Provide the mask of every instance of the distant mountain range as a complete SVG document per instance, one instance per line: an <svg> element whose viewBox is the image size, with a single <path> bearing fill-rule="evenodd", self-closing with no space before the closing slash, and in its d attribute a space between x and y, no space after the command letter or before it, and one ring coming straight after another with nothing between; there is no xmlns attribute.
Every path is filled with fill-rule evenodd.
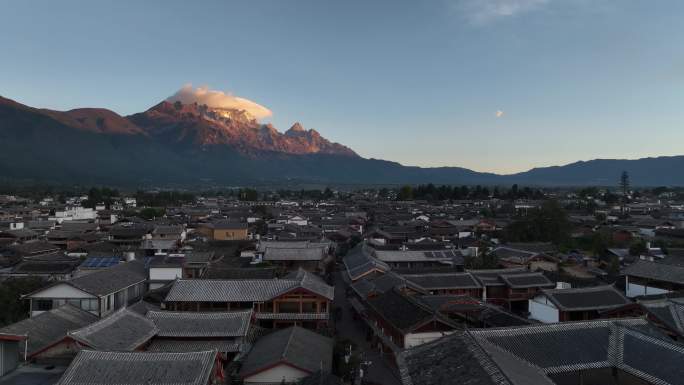
<svg viewBox="0 0 684 385"><path fill-rule="evenodd" d="M405 166L395 162L363 158L346 146L328 141L314 130L306 130L297 122L283 134L269 124L261 124L242 110L209 107L205 105L175 103L164 101L143 112L124 117L106 109L84 108L61 112L30 107L0 96L0 182L59 184L104 184L132 186L156 185L181 186L280 184L350 184L365 185L433 183L437 184L508 185L515 183L529 185L616 185L622 170L629 171L633 185L684 185L684 156L648 158L633 160L601 159L559 166L539 168L512 175L482 173L458 167L425 168Z"/></svg>

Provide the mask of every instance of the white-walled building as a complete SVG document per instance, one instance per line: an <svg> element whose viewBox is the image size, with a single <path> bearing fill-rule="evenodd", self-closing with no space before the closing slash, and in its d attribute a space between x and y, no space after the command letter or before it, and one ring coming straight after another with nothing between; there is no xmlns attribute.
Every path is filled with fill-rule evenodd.
<svg viewBox="0 0 684 385"><path fill-rule="evenodd" d="M101 317L105 316L140 299L147 289L147 278L144 265L140 260L116 265L96 272L78 277L68 281L60 281L21 297L30 301L30 316L35 316L66 304L72 305Z"/></svg>
<svg viewBox="0 0 684 385"><path fill-rule="evenodd" d="M674 291L684 290L684 266L676 264L669 263L669 259L666 258L660 261L638 260L633 264L624 269L626 295L630 298L641 296L662 294Z"/></svg>

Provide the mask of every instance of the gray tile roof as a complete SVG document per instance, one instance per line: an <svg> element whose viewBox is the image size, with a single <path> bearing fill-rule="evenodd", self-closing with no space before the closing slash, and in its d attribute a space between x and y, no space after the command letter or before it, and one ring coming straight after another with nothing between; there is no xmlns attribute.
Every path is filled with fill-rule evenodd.
<svg viewBox="0 0 684 385"><path fill-rule="evenodd" d="M156 335L158 329L153 322L133 311L124 308L117 311L109 316L82 328L69 332L68 335L72 338L91 348L99 350L120 351L132 351L142 346Z"/></svg>
<svg viewBox="0 0 684 385"><path fill-rule="evenodd" d="M421 274L417 275L409 274L404 275L403 277L428 290L447 289L477 289L483 286L469 273L435 273L433 274Z"/></svg>
<svg viewBox="0 0 684 385"><path fill-rule="evenodd" d="M334 296L334 288L328 285L319 278L309 273L305 273L297 279L246 280L183 279L175 281L165 300L167 302L260 302L267 301L294 289L302 288L332 300Z"/></svg>
<svg viewBox="0 0 684 385"><path fill-rule="evenodd" d="M145 281L148 277L145 271L144 264L140 261L134 261L123 263L85 275L75 278L69 281L62 281L55 284L66 283L86 292L98 296L103 296L117 292L135 284Z"/></svg>
<svg viewBox="0 0 684 385"><path fill-rule="evenodd" d="M507 268L503 269L494 269L472 270L467 270L477 278L483 286L503 286L507 284L501 279L502 275L510 276L520 274L527 274L530 272L525 268Z"/></svg>
<svg viewBox="0 0 684 385"><path fill-rule="evenodd" d="M536 384L554 384L548 376L561 373L576 373L582 370L601 368L618 368L646 382L659 385L678 384L684 375L684 367L680 364L684 356L684 346L654 332L645 319L619 319L613 320L587 321L490 329L473 329L463 332L456 332L440 339L405 351L397 360L404 385L511 384L521 385Z"/></svg>
<svg viewBox="0 0 684 385"><path fill-rule="evenodd" d="M330 316L326 313L268 313L260 312L255 315L256 319L265 320L327 320Z"/></svg>
<svg viewBox="0 0 684 385"><path fill-rule="evenodd" d="M456 328L451 321L417 300L411 298L394 289L366 301L369 308L373 310L386 321L397 329L405 333L410 332L415 328L431 320L438 320L442 323Z"/></svg>
<svg viewBox="0 0 684 385"><path fill-rule="evenodd" d="M333 340L303 328L295 326L289 328L276 331L266 335L256 341L252 349L244 360L240 373L243 378L250 375L282 362L287 363L310 373L322 370L328 372L332 369Z"/></svg>
<svg viewBox="0 0 684 385"><path fill-rule="evenodd" d="M628 299L618 290L612 285L601 286L570 289L562 289L542 290L542 294L546 296L558 309L565 311L609 310L624 306L633 302Z"/></svg>
<svg viewBox="0 0 684 385"><path fill-rule="evenodd" d="M540 253L536 252L522 250L509 247L505 246L495 247L491 252L492 254L496 255L497 258L501 260L512 262L520 264L524 264L528 263L530 259L540 255Z"/></svg>
<svg viewBox="0 0 684 385"><path fill-rule="evenodd" d="M326 248L330 246L330 242L314 242L306 240L307 241L260 241L258 245L257 252L265 252L267 248L299 249L312 248L316 249L321 248Z"/></svg>
<svg viewBox="0 0 684 385"><path fill-rule="evenodd" d="M504 274L500 275L500 279L505 282L508 287L515 288L543 287L548 288L552 288L557 285L550 280L546 276L539 272L532 272L534 273L522 274L514 274L508 275Z"/></svg>
<svg viewBox="0 0 684 385"><path fill-rule="evenodd" d="M409 287L418 292L427 294L427 290L412 281L407 279L402 276L391 271L389 271L383 274L372 276L365 276L351 284L352 289L362 298L365 298L373 294L381 294L396 288L404 288Z"/></svg>
<svg viewBox="0 0 684 385"><path fill-rule="evenodd" d="M271 279L276 278L278 269L274 267L270 268L265 267L253 268L226 267L222 267L210 265L207 270L201 277L205 279L235 279L233 280L242 279Z"/></svg>
<svg viewBox="0 0 684 385"><path fill-rule="evenodd" d="M83 327L97 321L98 317L91 313L71 305L67 304L60 307L4 327L0 329L0 333L28 335L28 354L30 355L42 349L63 339L69 331Z"/></svg>
<svg viewBox="0 0 684 385"><path fill-rule="evenodd" d="M186 265L190 265L194 264L203 265L211 262L214 258L215 253L212 251L207 251L203 252L197 251L193 251L185 254L185 261Z"/></svg>
<svg viewBox="0 0 684 385"><path fill-rule="evenodd" d="M391 263L396 262L452 262L454 258L461 259L462 255L458 251L441 249L439 250L428 251L418 250L376 250L374 253L377 258L382 261Z"/></svg>
<svg viewBox="0 0 684 385"><path fill-rule="evenodd" d="M159 310L160 308L159 306L148 302L143 300L141 300L127 307L128 310L135 312L143 316L145 316L149 311L154 310Z"/></svg>
<svg viewBox="0 0 684 385"><path fill-rule="evenodd" d="M295 288L299 286L299 282L292 280L229 280L197 279L182 279L175 281L165 301L170 302L183 301L188 302L255 302L266 301L282 293Z"/></svg>
<svg viewBox="0 0 684 385"><path fill-rule="evenodd" d="M155 323L159 330L157 335L161 337L243 337L247 334L252 316L252 310L245 311L201 313L191 312L149 311L146 316Z"/></svg>
<svg viewBox="0 0 684 385"><path fill-rule="evenodd" d="M113 384L122 385L175 385L179 384L190 385L206 385L209 381L215 362L217 353L213 351L206 351L187 353L146 352L142 353L134 352L106 352L82 350L78 354L60 380L57 385L109 385Z"/></svg>
<svg viewBox="0 0 684 385"><path fill-rule="evenodd" d="M684 367L680 364L684 356L684 345L675 342L655 331L645 319L619 319L548 324L509 328L470 330L469 332L498 363L496 356L504 353L509 354L547 374L574 372L589 369L614 367L625 371L649 383L662 385L679 383L684 373ZM510 379L511 374L508 370L504 370Z"/></svg>
<svg viewBox="0 0 684 385"><path fill-rule="evenodd" d="M298 278L300 281L300 286L303 288L323 296L331 300L334 298L334 287L327 284L318 276L300 269L298 273Z"/></svg>
<svg viewBox="0 0 684 385"><path fill-rule="evenodd" d="M266 247L263 258L266 261L321 261L325 256L324 248L278 248Z"/></svg>
<svg viewBox="0 0 684 385"><path fill-rule="evenodd" d="M665 300L654 302L645 302L641 304L646 311L653 317L664 324L668 328L681 336L684 336L684 304L681 300L665 299Z"/></svg>
<svg viewBox="0 0 684 385"><path fill-rule="evenodd" d="M190 352L214 350L223 353L232 353L241 351L243 345L230 340L200 340L172 339L165 338L161 339L154 339L145 351L152 352Z"/></svg>
<svg viewBox="0 0 684 385"><path fill-rule="evenodd" d="M622 335L621 339L622 343L622 354L615 354L616 366L640 378L656 384L680 384L684 376L684 366L682 362L684 358L684 345L651 337L637 331L626 328L619 329Z"/></svg>
<svg viewBox="0 0 684 385"><path fill-rule="evenodd" d="M448 336L404 351L397 359L403 385L512 385L501 370L474 340L471 336L463 332L456 332Z"/></svg>
<svg viewBox="0 0 684 385"><path fill-rule="evenodd" d="M353 249L349 251L343 259L343 262L347 270L347 274L352 281L357 279L366 274L374 270L384 272L389 271L391 268L385 263L370 255L362 244L359 244Z"/></svg>
<svg viewBox="0 0 684 385"><path fill-rule="evenodd" d="M684 284L684 266L680 266L643 260L639 260L624 269L624 274L630 276L680 284Z"/></svg>
<svg viewBox="0 0 684 385"><path fill-rule="evenodd" d="M572 366L591 368L606 367L610 366L610 362L607 349L610 337L610 322L583 323L563 323L513 328L505 328L474 330L470 331L476 338L484 340L521 358L551 372L555 372L557 368Z"/></svg>
<svg viewBox="0 0 684 385"><path fill-rule="evenodd" d="M78 262L72 262L68 261L60 262L62 261L52 262L30 261L24 261L15 266L12 270L12 274L69 274L78 266Z"/></svg>

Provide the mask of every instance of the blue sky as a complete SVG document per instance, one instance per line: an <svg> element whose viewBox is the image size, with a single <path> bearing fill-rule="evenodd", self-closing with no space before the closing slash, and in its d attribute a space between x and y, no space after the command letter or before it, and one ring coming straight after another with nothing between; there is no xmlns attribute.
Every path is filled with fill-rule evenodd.
<svg viewBox="0 0 684 385"><path fill-rule="evenodd" d="M642 1L622 0L357 0L152 1L2 1L0 16L0 95L34 106L61 109L89 106L109 108L123 115L142 111L171 95L187 83L227 92L265 106L274 113L268 119L284 132L295 120L331 139L346 144L364 156L398 161L404 164L426 166L456 166L505 173L596 158L628 158L684 154L684 22L684 2L677 0Z"/></svg>

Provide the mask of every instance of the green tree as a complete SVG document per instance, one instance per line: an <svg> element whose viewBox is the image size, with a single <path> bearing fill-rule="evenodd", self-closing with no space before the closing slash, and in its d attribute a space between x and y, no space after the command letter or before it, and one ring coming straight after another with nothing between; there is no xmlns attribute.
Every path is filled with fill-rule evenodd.
<svg viewBox="0 0 684 385"><path fill-rule="evenodd" d="M565 210L555 200L550 200L543 203L539 209L531 210L526 217L523 217L511 223L507 228L506 237L507 241L522 242L551 242L557 245L565 244L569 241L570 224Z"/></svg>
<svg viewBox="0 0 684 385"><path fill-rule="evenodd" d="M159 218L164 216L166 211L164 208L160 208L148 207L149 208L144 208L139 212L139 216L144 219L151 220L149 219Z"/></svg>
<svg viewBox="0 0 684 385"><path fill-rule="evenodd" d="M246 189L241 189L239 195L239 200L244 201L257 201L258 199L258 194L257 190L248 188L244 188Z"/></svg>
<svg viewBox="0 0 684 385"><path fill-rule="evenodd" d="M20 299L21 295L30 293L47 285L49 283L37 277L29 277L27 278L12 278L5 281L0 284L0 327L22 320L28 316L29 308L28 302Z"/></svg>
<svg viewBox="0 0 684 385"><path fill-rule="evenodd" d="M401 187L398 194L398 200L412 200L413 198L413 189L410 185L406 185Z"/></svg>
<svg viewBox="0 0 684 385"><path fill-rule="evenodd" d="M630 245L629 250L630 255L634 256L638 256L647 251L647 249L646 244L642 241L636 241Z"/></svg>

